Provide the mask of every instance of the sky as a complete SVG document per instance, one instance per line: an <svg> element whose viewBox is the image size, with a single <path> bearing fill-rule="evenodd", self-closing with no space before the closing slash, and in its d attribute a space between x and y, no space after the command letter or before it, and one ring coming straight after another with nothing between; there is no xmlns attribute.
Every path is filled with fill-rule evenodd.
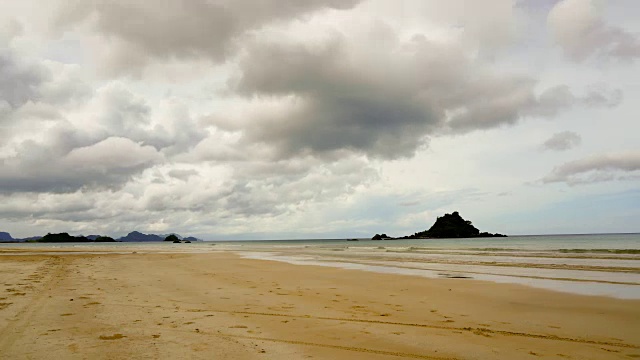
<svg viewBox="0 0 640 360"><path fill-rule="evenodd" d="M174 232L210 240L369 237L378 232L400 237L429 228L439 215L457 211L482 231L517 234L640 232L640 6L636 0L433 1L429 0L111 0L0 0L0 230L22 237L58 232L120 236L134 230L151 233Z"/></svg>

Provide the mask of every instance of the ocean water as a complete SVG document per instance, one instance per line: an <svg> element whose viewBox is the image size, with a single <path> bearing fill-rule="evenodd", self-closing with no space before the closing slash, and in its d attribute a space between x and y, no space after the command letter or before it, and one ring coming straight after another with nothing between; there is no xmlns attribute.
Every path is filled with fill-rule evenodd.
<svg viewBox="0 0 640 360"><path fill-rule="evenodd" d="M298 265L328 266L341 268L435 278L451 278L461 281L479 280L524 285L552 290L586 295L605 296L627 299L640 299L640 234L593 234L583 235L516 236L504 238L389 240L376 241L361 239L352 242L345 239L325 239L258 241L223 241L180 244L151 242L147 243L19 244L0 244L0 255L22 255L36 249L51 254L88 253L129 253L135 251L139 253L203 253L225 251L233 252L247 258L280 261Z"/></svg>
<svg viewBox="0 0 640 360"><path fill-rule="evenodd" d="M482 249L490 251L495 249L516 250L526 251L531 250L545 250L578 249L584 250L595 249L617 249L636 250L640 251L640 233L635 234L590 234L568 235L540 235L512 236L504 238L474 238L452 239L418 239L384 240L357 239L360 241L348 241L349 246L360 246L364 247L373 246L407 247L412 246L439 249ZM217 241L221 244L242 244L247 245L251 244L280 245L292 246L297 245L312 245L317 246L344 243L346 239L309 239L307 240L273 240L235 241Z"/></svg>

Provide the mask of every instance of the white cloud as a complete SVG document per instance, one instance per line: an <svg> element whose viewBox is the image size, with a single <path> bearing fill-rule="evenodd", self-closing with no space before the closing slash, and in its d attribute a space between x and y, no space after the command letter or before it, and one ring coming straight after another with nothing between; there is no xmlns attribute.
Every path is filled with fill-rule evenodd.
<svg viewBox="0 0 640 360"><path fill-rule="evenodd" d="M548 23L557 43L572 60L581 61L593 56L599 56L632 60L640 57L640 39L637 35L611 24L606 24L602 18L600 6L593 0L563 0L554 6L548 17Z"/></svg>
<svg viewBox="0 0 640 360"><path fill-rule="evenodd" d="M599 155L595 155L581 159L568 162L554 168L552 172L543 178L543 183L564 182L570 185L616 180L635 179L637 180L640 175L640 152L636 151L631 151L627 152L603 154Z"/></svg>
<svg viewBox="0 0 640 360"><path fill-rule="evenodd" d="M553 135L543 143L543 148L547 150L562 151L570 149L575 147L579 145L581 141L580 135L574 132L568 131L563 131L565 132L560 132Z"/></svg>
<svg viewBox="0 0 640 360"><path fill-rule="evenodd" d="M45 68L41 66L22 63L16 60L15 56L8 51L0 50L0 99L14 109L19 107L30 101L38 101L41 97L39 91L39 87L47 80L48 74Z"/></svg>
<svg viewBox="0 0 640 360"><path fill-rule="evenodd" d="M130 169L139 167L149 163L157 162L161 158L156 150L150 146L142 146L133 142L129 139L120 137L110 137L93 145L72 149L62 160L63 164L69 168L80 168L84 171L89 169L106 174L114 172L126 171Z"/></svg>
<svg viewBox="0 0 640 360"><path fill-rule="evenodd" d="M65 2L62 7L55 25L60 32L71 29L79 25L85 25L98 36L97 48L102 57L95 60L103 62L107 71L115 75L124 73L140 75L146 66L155 62L204 57L215 62L223 62L237 51L238 39L249 31L258 29L266 24L284 19L291 20L310 12L331 8L344 9L352 6L358 1L352 0L330 0L290 1L270 0L257 2L244 0L228 1L206 1L202 0L184 1L172 0L158 4L145 1L82 1Z"/></svg>

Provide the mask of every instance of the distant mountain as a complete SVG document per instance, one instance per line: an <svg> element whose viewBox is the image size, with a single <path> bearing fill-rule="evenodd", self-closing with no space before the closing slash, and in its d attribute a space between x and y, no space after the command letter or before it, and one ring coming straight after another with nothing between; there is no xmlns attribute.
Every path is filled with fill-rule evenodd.
<svg viewBox="0 0 640 360"><path fill-rule="evenodd" d="M138 242L159 241L164 241L165 237L159 236L161 235L150 234L146 234L136 231L134 231L129 233L129 234L118 239L117 238L118 241L127 242Z"/></svg>
<svg viewBox="0 0 640 360"><path fill-rule="evenodd" d="M19 239L19 241L37 241L43 238L42 236L31 236L33 237L22 238L24 239Z"/></svg>
<svg viewBox="0 0 640 360"><path fill-rule="evenodd" d="M0 232L0 242L25 242L29 241L44 242L112 242L116 241L127 242L139 242L162 241L169 235L174 235L179 239L185 241L201 241L194 237L183 237L177 234L158 235L154 234L145 234L134 230L127 235L115 240L110 237L101 235L91 235L85 236L81 235L77 236L72 236L67 233L52 234L48 234L44 236L34 236L21 239L14 238L7 232Z"/></svg>
<svg viewBox="0 0 640 360"><path fill-rule="evenodd" d="M160 241L164 241L168 236L173 235L180 240L189 241L199 241L199 239L192 237L182 237L181 235L173 233L169 234L163 234L159 235L153 234L146 234L136 231L134 231L116 240L126 242L139 242Z"/></svg>

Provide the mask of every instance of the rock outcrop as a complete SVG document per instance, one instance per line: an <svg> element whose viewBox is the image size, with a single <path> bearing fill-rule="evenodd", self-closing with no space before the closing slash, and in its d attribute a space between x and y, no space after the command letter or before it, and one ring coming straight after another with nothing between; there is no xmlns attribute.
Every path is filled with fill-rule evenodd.
<svg viewBox="0 0 640 360"><path fill-rule="evenodd" d="M435 223L427 230L415 233L411 235L398 238L392 238L384 234L376 234L371 240L410 239L435 238L465 238L488 237L506 237L506 235L495 233L481 232L469 221L462 218L456 210L455 212L438 217Z"/></svg>
<svg viewBox="0 0 640 360"><path fill-rule="evenodd" d="M425 231L419 232L404 238L463 238L486 237L504 237L507 235L497 234L499 233L494 234L486 232L481 232L469 221L462 218L456 210L455 212L438 217L436 221L431 228Z"/></svg>

